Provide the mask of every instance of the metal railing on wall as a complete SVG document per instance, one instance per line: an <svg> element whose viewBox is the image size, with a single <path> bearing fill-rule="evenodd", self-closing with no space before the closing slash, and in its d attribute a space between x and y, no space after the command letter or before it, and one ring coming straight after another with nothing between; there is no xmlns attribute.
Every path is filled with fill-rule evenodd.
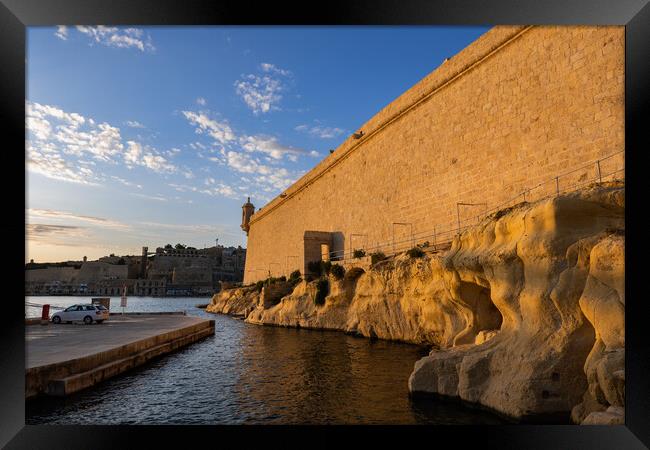
<svg viewBox="0 0 650 450"><path fill-rule="evenodd" d="M330 260L340 262L357 258L353 255L362 253L368 255L381 252L386 256L396 255L416 246L423 248L430 248L436 251L451 244L454 238L468 228L477 224L486 217L498 211L514 206L523 202L531 202L558 196L563 193L571 192L590 184L624 179L624 160L621 167L617 165L607 171L607 164L616 156L622 154L625 150L621 150L558 175L520 192L508 200L504 201L489 209L487 203L473 203L461 201L457 202L456 211L456 220L452 222L443 224L437 224L431 229L413 234L412 225L408 222L392 222L393 238L375 245L352 248L348 251L344 249L329 252ZM401 240L395 240L394 229L394 224L405 225L411 225L411 232L408 238ZM460 206L484 206L482 212L462 220L460 218ZM593 175L589 177L589 172L584 170L593 170Z"/></svg>

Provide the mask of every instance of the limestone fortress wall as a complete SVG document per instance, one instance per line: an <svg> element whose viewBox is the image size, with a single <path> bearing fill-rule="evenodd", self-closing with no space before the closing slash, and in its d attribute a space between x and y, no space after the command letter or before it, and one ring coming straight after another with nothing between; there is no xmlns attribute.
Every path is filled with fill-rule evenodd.
<svg viewBox="0 0 650 450"><path fill-rule="evenodd" d="M429 230L450 228L459 218L463 221L517 196L526 189L609 155L617 154L601 163L603 173L609 173L624 165L624 27L614 27L496 26L432 72L359 128L364 134L358 139L352 136L283 193L254 213L250 222L244 283L299 270L304 273L307 261L314 258L313 247L306 246L305 231L315 231L317 237L330 236L330 250L369 247L395 239L405 239L411 231L418 236ZM595 164L559 178L560 188L597 177ZM558 186L549 182L528 195L547 195ZM487 205L457 207L457 202ZM395 222L413 224L395 226Z"/></svg>

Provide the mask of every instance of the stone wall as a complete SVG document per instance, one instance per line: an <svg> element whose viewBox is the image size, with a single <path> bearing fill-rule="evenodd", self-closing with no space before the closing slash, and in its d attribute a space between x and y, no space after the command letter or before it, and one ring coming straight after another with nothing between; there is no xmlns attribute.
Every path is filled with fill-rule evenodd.
<svg viewBox="0 0 650 450"><path fill-rule="evenodd" d="M79 269L75 269L74 267L48 267L46 268L25 270L25 282L45 282L60 281L64 283L70 283L75 281L79 273Z"/></svg>
<svg viewBox="0 0 650 450"><path fill-rule="evenodd" d="M106 279L118 279L125 280L128 276L128 265L115 265L101 262L89 261L82 265L76 278L76 282L83 283L91 283Z"/></svg>
<svg viewBox="0 0 650 450"><path fill-rule="evenodd" d="M30 282L43 282L60 281L66 283L94 283L102 280L113 279L127 279L128 273L128 265L116 265L103 262L93 261L82 263L80 270L73 267L50 267L43 269L25 270L25 281Z"/></svg>
<svg viewBox="0 0 650 450"><path fill-rule="evenodd" d="M456 224L457 202L487 203L487 210L542 182L603 157L624 150L624 27L496 26L416 84L359 128L365 133L359 140L351 137L293 185L251 217L245 277L246 284L265 277L269 269L274 277L304 268L304 231L311 230L334 232L332 251L348 249L351 234L365 234L369 246L393 239L393 222L411 222L415 234ZM597 177L595 165L560 178L561 188ZM601 164L605 174L624 166L623 152ZM462 207L461 220L480 214L486 207ZM557 188L551 182L528 195L548 195ZM396 239L405 238L409 227L396 227Z"/></svg>

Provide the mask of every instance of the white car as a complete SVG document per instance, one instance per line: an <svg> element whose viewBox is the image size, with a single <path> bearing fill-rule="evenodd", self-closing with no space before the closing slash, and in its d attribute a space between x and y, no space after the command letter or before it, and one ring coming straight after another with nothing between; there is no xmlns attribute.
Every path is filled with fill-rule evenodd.
<svg viewBox="0 0 650 450"><path fill-rule="evenodd" d="M54 324L58 324L62 322L66 322L68 323L78 321L82 321L86 324L90 324L94 322L101 323L109 318L109 310L102 305L84 304L79 305L73 305L62 311L54 313L51 319Z"/></svg>

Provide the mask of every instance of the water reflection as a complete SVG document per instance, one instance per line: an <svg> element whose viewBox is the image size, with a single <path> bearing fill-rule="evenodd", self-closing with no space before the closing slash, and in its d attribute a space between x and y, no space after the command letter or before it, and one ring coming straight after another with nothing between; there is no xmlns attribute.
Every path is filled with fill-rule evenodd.
<svg viewBox="0 0 650 450"><path fill-rule="evenodd" d="M446 424L475 423L502 423L495 416L458 405L429 399L413 401L408 396L407 381L415 361L426 353L426 349L404 344L369 340L350 336L337 332L256 326L227 316L209 315L191 305L205 302L179 299L179 307L194 315L205 316L216 319L215 335L175 353L150 362L146 365L65 399L46 398L27 402L27 423L138 424L401 424L425 423ZM169 309L171 302L167 299L161 309ZM146 301L147 309L155 308L155 303Z"/></svg>

